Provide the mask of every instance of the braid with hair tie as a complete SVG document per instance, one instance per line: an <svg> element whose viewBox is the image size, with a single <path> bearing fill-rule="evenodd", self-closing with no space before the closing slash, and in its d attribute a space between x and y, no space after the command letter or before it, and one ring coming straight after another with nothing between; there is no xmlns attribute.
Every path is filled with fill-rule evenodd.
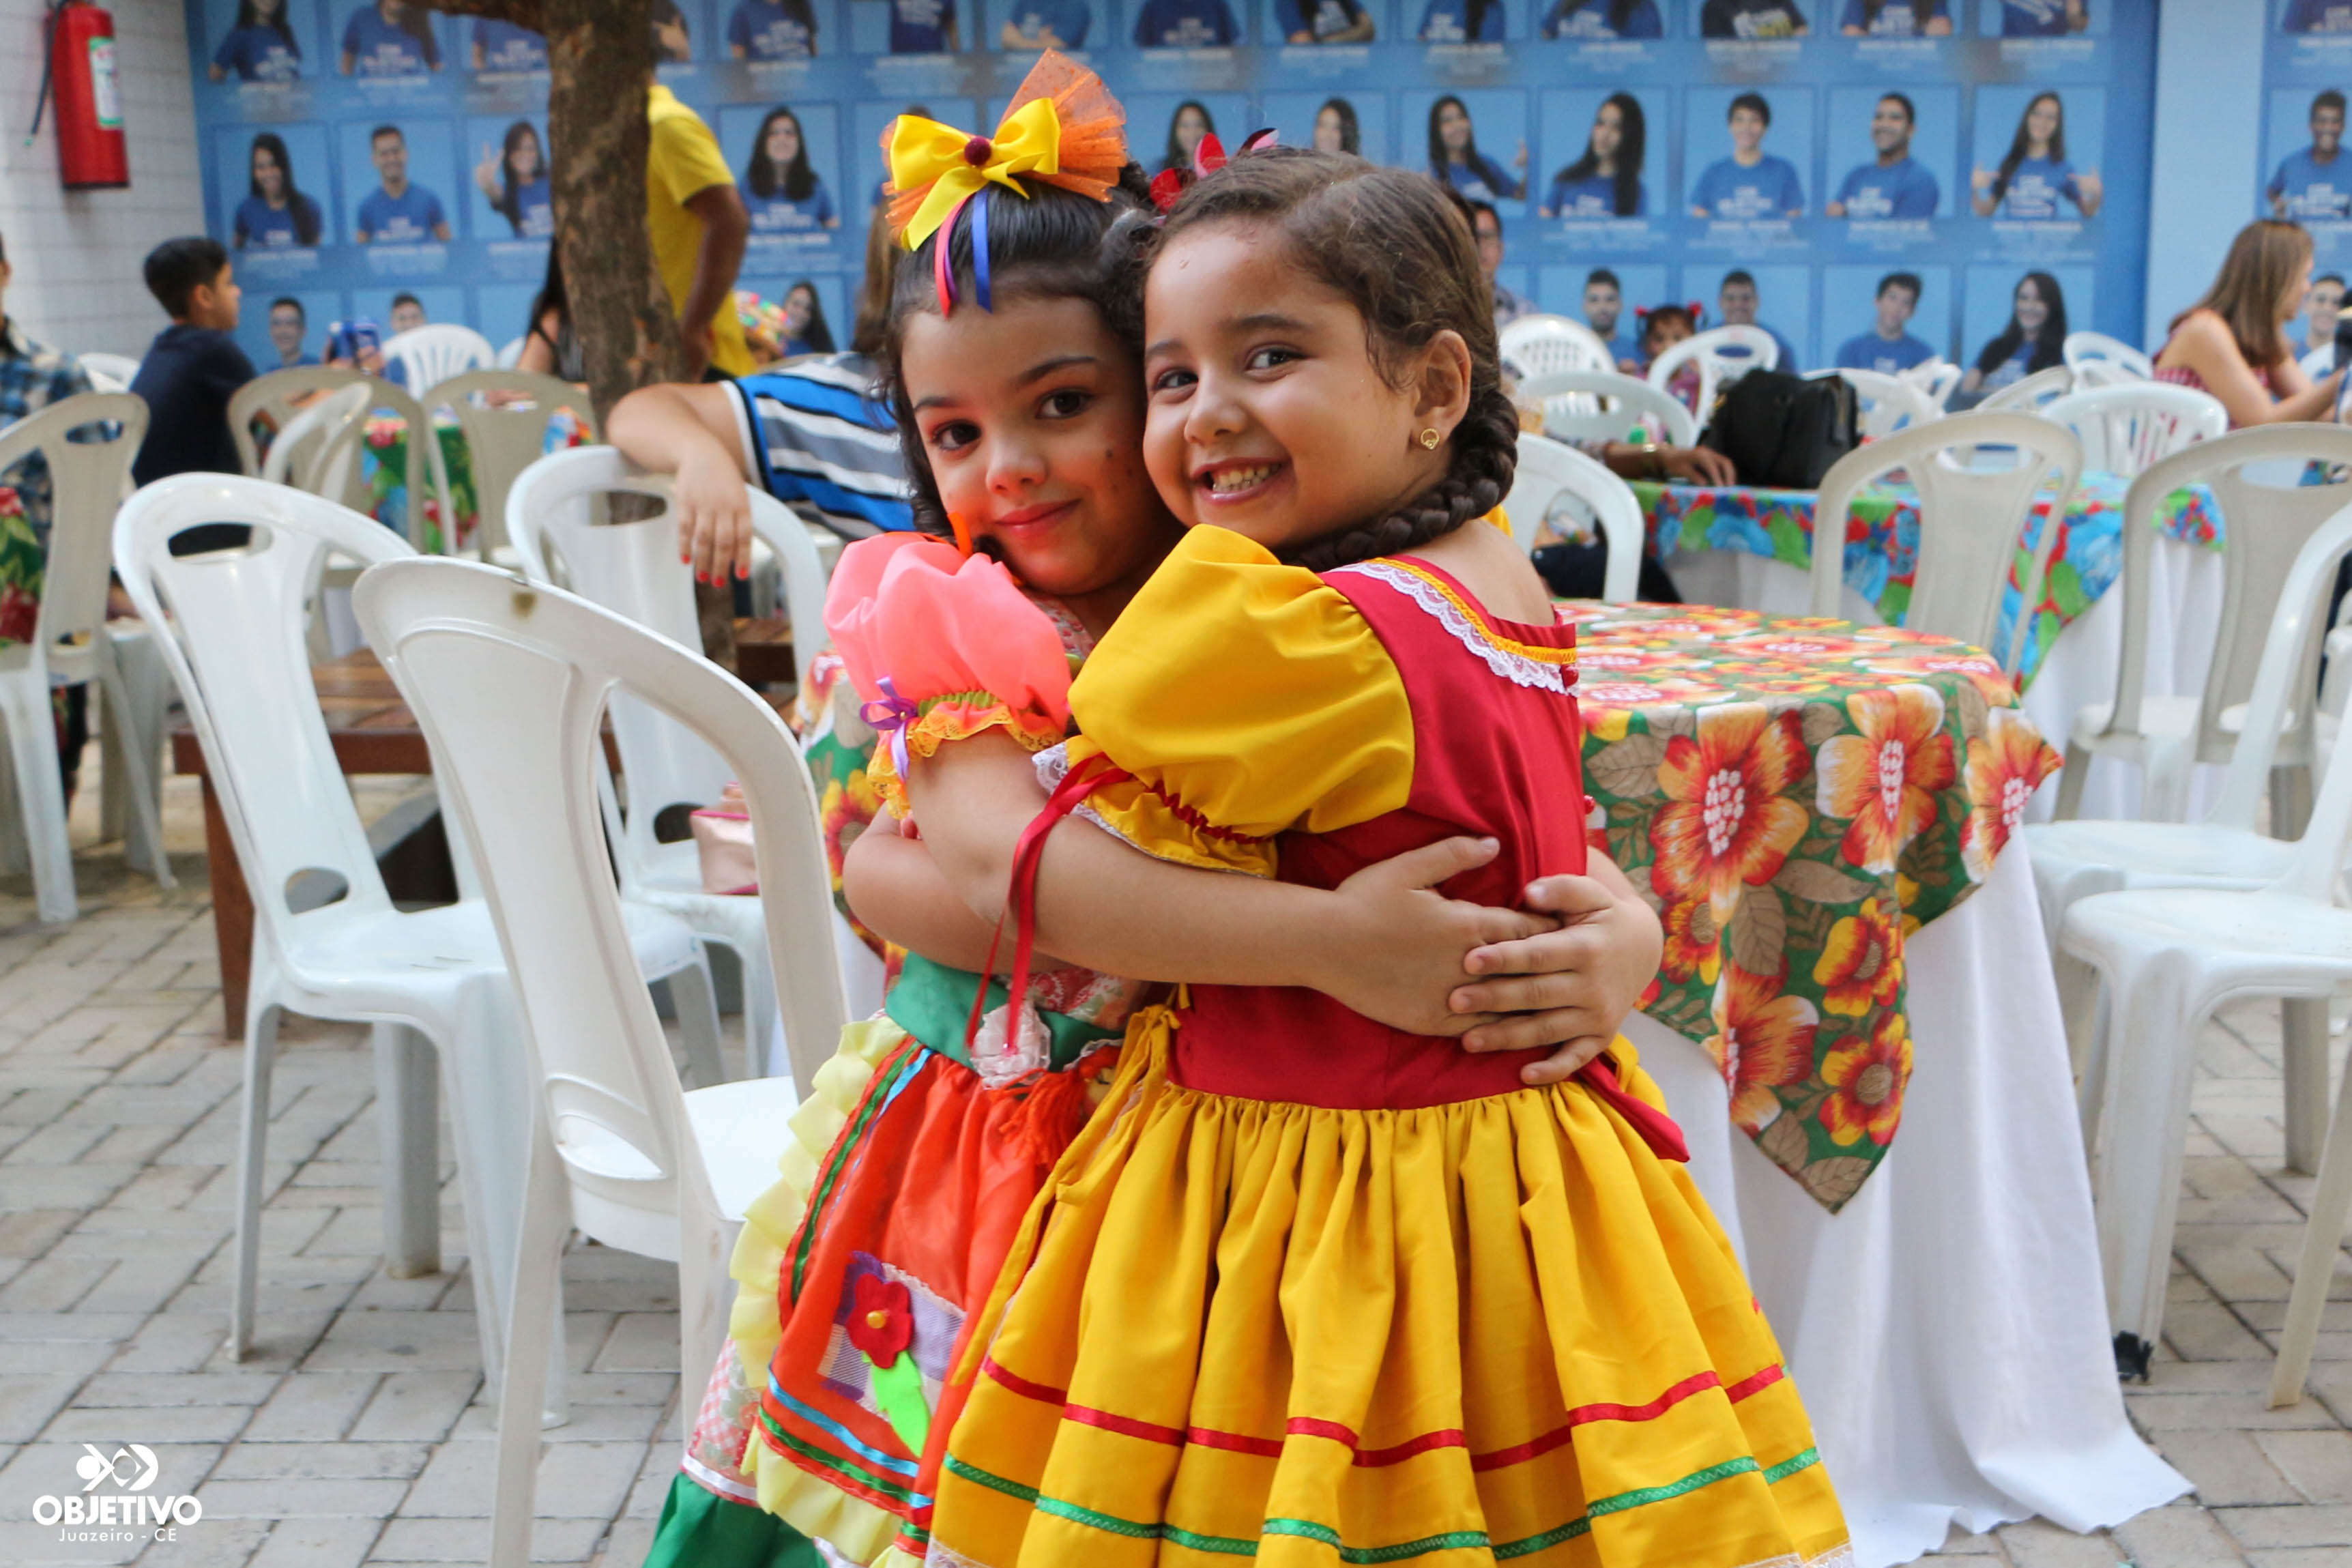
<svg viewBox="0 0 2352 1568"><path fill-rule="evenodd" d="M1453 434L1452 460L1447 476L1404 507L1364 525L1313 542L1287 558L1290 563L1318 573L1403 552L1443 536L1493 510L1509 492L1516 470L1520 428L1516 407L1496 384L1475 395L1469 411Z"/></svg>

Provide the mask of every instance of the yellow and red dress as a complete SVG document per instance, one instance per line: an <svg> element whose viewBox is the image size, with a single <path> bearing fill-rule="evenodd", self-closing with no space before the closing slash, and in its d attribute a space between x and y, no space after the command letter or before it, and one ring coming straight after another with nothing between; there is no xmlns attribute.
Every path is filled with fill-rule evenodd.
<svg viewBox="0 0 2352 1568"><path fill-rule="evenodd" d="M1851 1562L1845 1525L1777 1345L1723 1234L1679 1163L1679 1138L1627 1041L1569 1084L1526 1089L1517 1073L1537 1052L1488 1057L1387 1028L1308 991L1198 985L1132 1023L1118 1079L1033 1210L952 1386L953 1425L929 1516L932 1563L982 1568L1210 1563L1643 1564L1649 1568L1815 1568ZM1499 837L1500 858L1446 885L1451 896L1509 905L1532 876L1584 864L1571 627L1498 622L1443 570L1402 556L1315 575L1222 529L1194 528L1100 643L1075 684L1066 768L1108 774L1079 811L1150 853L1179 861L1329 887L1366 864L1456 833Z"/></svg>

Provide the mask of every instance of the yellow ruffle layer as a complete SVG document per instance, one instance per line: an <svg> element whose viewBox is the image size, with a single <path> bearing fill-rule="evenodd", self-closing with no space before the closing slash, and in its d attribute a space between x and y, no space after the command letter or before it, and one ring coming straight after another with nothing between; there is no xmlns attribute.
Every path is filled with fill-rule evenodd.
<svg viewBox="0 0 2352 1568"><path fill-rule="evenodd" d="M836 1053L817 1073L811 1092L789 1120L793 1136L779 1163L780 1179L749 1206L730 1268L739 1289L729 1323L733 1350L754 1385L761 1387L782 1331L778 1317L782 1273L824 1160L857 1106L880 1063L909 1037L888 1018L877 1017L847 1026ZM760 1507L856 1563L872 1563L899 1528L898 1518L801 1469L753 1436L742 1463L756 1485Z"/></svg>
<svg viewBox="0 0 2352 1568"><path fill-rule="evenodd" d="M909 725L906 733L910 754L926 758L935 755L941 745L970 738L992 728L1003 728L1029 752L1040 752L1060 742L1065 738L1052 721L1034 712L1017 709L981 693L983 700L967 701L951 699L940 700ZM891 747L886 742L877 746L867 767L867 779L892 810L901 816L912 816L904 781L898 776Z"/></svg>

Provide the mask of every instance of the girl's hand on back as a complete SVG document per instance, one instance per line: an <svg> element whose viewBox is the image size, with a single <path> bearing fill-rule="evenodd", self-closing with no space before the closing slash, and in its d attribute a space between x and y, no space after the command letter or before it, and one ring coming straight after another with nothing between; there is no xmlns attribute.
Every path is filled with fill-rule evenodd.
<svg viewBox="0 0 2352 1568"><path fill-rule="evenodd" d="M1656 916L1613 863L1595 854L1590 876L1545 877L1528 887L1528 908L1561 917L1566 923L1559 930L1474 951L1465 958L1465 970L1499 978L1456 988L1451 1005L1486 1019L1464 1037L1465 1048L1477 1052L1520 1049L1566 1041L1552 1058L1522 1069L1523 1081L1535 1085L1563 1079L1607 1047L1659 970L1664 937Z"/></svg>
<svg viewBox="0 0 2352 1568"><path fill-rule="evenodd" d="M1559 923L1548 916L1451 900L1433 890L1438 884L1490 861L1499 850L1495 840L1454 837L1407 852L1360 869L1335 889L1339 917L1329 941L1317 944L1332 957L1313 987L1390 1027L1426 1036L1456 1036L1494 1020L1490 1016L1450 1010L1448 993L1462 980L1466 952L1490 943L1515 950ZM1528 1044L1550 1044L1568 1037L1563 1035L1530 1039Z"/></svg>

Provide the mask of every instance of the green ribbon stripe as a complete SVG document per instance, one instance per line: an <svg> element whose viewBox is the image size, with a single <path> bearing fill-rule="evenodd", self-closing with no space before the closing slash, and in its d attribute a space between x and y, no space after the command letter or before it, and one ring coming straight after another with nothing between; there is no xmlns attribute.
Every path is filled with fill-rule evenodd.
<svg viewBox="0 0 2352 1568"><path fill-rule="evenodd" d="M964 1036L981 981L978 975L934 963L910 952L885 1001L886 1015L926 1047L970 1068ZM1107 1028L1055 1012L1039 1009L1050 1040L1049 1066L1056 1071L1070 1066L1090 1047L1122 1037L1124 1028ZM984 1013L1006 1005L1007 988L1005 981L991 980Z"/></svg>
<svg viewBox="0 0 2352 1568"><path fill-rule="evenodd" d="M1818 1450L1811 1447L1767 1469L1747 1455L1694 1473L1670 1484L1614 1494L1589 1504L1584 1514L1541 1534L1495 1545L1484 1531L1457 1531L1381 1547L1349 1547L1334 1528L1311 1521L1275 1517L1265 1521L1260 1540L1200 1534L1171 1525L1130 1521L1041 1494L1037 1489L982 1469L950 1453L944 1463L950 1473L1035 1507L1039 1512L1130 1539L1163 1539L1177 1545L1213 1554L1256 1556L1263 1535L1290 1536L1313 1540L1333 1548L1344 1563L1389 1564L1438 1551L1486 1548L1498 1562L1528 1555L1589 1533L1594 1519L1679 1497L1731 1477L1760 1472L1769 1486L1819 1463Z"/></svg>

